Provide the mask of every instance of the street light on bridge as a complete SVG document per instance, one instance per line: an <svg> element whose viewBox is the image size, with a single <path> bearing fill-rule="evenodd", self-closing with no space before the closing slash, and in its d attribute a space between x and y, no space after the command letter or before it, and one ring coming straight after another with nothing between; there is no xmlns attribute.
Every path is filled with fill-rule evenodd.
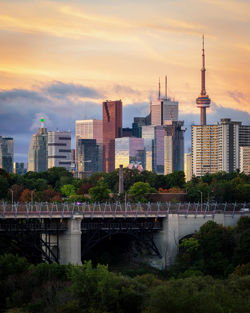
<svg viewBox="0 0 250 313"><path fill-rule="evenodd" d="M201 212L202 210L202 205L203 203L202 204L203 199L202 195L203 197L203 195L202 191L199 191L201 195Z"/></svg>

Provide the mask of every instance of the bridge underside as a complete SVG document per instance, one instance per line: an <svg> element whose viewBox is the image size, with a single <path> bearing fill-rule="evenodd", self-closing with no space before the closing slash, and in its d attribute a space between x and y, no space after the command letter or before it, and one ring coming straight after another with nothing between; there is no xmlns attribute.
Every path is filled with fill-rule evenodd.
<svg viewBox="0 0 250 313"><path fill-rule="evenodd" d="M0 235L1 241L0 248L1 252L17 253L26 257L35 263L44 262L52 263L55 262L59 263L59 240L60 234L66 230L67 226L65 222L63 223L59 220L53 220L23 219L17 220L9 219L1 220Z"/></svg>
<svg viewBox="0 0 250 313"><path fill-rule="evenodd" d="M37 263L44 261L50 263L54 262L61 263L61 259L64 252L64 245L65 235L71 236L70 223L74 220L50 219L3 219L0 225L0 234L1 242L5 244L0 245L1 252L9 252L21 254L31 260L32 262ZM81 244L81 252L80 256L82 261L86 259L94 248L103 241L108 238L112 238L120 236L121 244L128 240L135 243L138 251L147 251L148 255L161 257L160 253L154 242L154 236L156 232L162 229L162 219L152 218L132 218L134 219L118 218L98 219L83 219L81 223L79 231Z"/></svg>
<svg viewBox="0 0 250 313"><path fill-rule="evenodd" d="M83 221L81 226L82 230L82 261L90 254L91 250L107 238L111 239L115 236L119 236L121 246L124 242L122 241L130 240L134 241L140 251L145 250L151 255L160 257L160 253L157 247L154 242L154 234L158 231L162 229L162 221L157 219L114 219L110 219L103 221L101 218L100 220L90 221Z"/></svg>

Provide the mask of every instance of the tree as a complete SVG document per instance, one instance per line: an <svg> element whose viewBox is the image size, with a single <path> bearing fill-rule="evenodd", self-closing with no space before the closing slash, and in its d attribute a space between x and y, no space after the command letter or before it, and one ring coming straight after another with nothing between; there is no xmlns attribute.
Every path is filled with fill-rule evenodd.
<svg viewBox="0 0 250 313"><path fill-rule="evenodd" d="M138 202L146 202L147 200L147 193L148 195L151 191L151 185L150 187L149 183L139 182L137 182L133 184L129 190L129 195L132 197L133 201Z"/></svg>
<svg viewBox="0 0 250 313"><path fill-rule="evenodd" d="M3 177L5 176L0 176L0 199L2 199L6 197L7 193L8 193L9 185L7 178Z"/></svg>
<svg viewBox="0 0 250 313"><path fill-rule="evenodd" d="M76 194L76 190L75 186L71 184L68 184L61 187L61 192L64 196L68 196L68 197L72 195L75 195Z"/></svg>
<svg viewBox="0 0 250 313"><path fill-rule="evenodd" d="M15 184L13 185L12 185L9 191L9 194L8 195L9 199L12 199L12 193L13 191L13 201L17 202L17 200L18 202L24 189L25 188L21 185ZM11 191L12 189L12 192Z"/></svg>
<svg viewBox="0 0 250 313"><path fill-rule="evenodd" d="M93 185L89 184L91 183L85 182L83 183L82 183L80 187L77 191L78 196L79 195L83 195L88 194L89 190L89 189L93 187Z"/></svg>
<svg viewBox="0 0 250 313"><path fill-rule="evenodd" d="M21 195L20 200L22 202L30 202L31 200L31 193L33 192L34 199L33 197L34 200L35 196L35 192L28 189L24 189Z"/></svg>
<svg viewBox="0 0 250 313"><path fill-rule="evenodd" d="M102 181L101 181L97 184L98 185L89 189L89 193L91 197L91 200L95 202L101 202L106 201L110 199L110 195L111 191L108 187L109 186Z"/></svg>

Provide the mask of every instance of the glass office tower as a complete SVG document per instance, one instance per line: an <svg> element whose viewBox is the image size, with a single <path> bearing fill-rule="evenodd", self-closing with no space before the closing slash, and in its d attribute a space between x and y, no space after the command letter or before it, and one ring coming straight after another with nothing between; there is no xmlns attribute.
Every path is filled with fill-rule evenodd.
<svg viewBox="0 0 250 313"><path fill-rule="evenodd" d="M128 165L132 163L137 164L141 164L144 169L145 167L145 158L144 141L142 138L130 137L124 137L122 138L116 138L115 141L115 168L119 168L120 165L123 165L123 167L128 167Z"/></svg>
<svg viewBox="0 0 250 313"><path fill-rule="evenodd" d="M108 172L112 172L115 168L115 138L119 138L122 137L122 100L116 101L107 101L103 102L103 171Z"/></svg>

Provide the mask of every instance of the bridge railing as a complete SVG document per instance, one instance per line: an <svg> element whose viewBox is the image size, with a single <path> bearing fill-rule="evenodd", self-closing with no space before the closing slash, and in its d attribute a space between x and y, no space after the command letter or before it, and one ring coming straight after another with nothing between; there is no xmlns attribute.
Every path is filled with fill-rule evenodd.
<svg viewBox="0 0 250 313"><path fill-rule="evenodd" d="M45 202L23 203L15 203L11 204L6 202L0 202L0 218L42 218L46 217L50 218L54 217L69 218L76 214L80 214L84 217L90 218L121 217L156 217L168 217L168 214L178 214L187 216L192 215L196 216L199 215L210 215L214 216L217 213L222 213L230 215L247 213L247 211L242 211L241 208L250 208L250 203L197 203L183 202L177 203L167 202L163 203L159 202L153 203L119 203L121 202L111 203L108 202L104 203L78 203L51 203Z"/></svg>

